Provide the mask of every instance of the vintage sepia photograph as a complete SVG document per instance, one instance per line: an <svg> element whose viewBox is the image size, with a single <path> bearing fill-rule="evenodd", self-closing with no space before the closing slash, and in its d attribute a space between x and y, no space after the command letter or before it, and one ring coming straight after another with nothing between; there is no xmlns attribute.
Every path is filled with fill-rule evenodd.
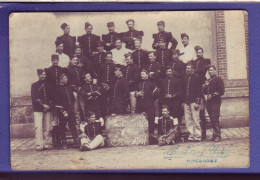
<svg viewBox="0 0 260 180"><path fill-rule="evenodd" d="M11 166L13 170L101 170L176 169L227 168L248 168L250 164L249 116L248 15L246 11L236 10L232 11L148 11L118 12L50 12L12 13L9 17L10 83L10 152Z"/></svg>

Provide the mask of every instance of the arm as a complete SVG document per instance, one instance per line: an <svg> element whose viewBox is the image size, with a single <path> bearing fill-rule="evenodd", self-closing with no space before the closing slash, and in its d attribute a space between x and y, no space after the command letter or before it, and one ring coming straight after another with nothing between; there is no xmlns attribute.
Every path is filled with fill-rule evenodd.
<svg viewBox="0 0 260 180"><path fill-rule="evenodd" d="M216 96L220 96L224 95L225 90L224 85L224 83L222 79L218 77L217 86L217 92L215 92L213 93L213 97Z"/></svg>

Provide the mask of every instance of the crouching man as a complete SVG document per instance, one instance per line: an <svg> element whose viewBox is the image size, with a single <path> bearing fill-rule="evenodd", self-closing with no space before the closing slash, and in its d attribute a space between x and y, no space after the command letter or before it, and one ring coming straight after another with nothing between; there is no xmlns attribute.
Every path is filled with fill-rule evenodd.
<svg viewBox="0 0 260 180"><path fill-rule="evenodd" d="M80 126L81 132L83 133L79 136L80 138L81 145L80 149L83 151L89 151L99 147L103 147L104 145L104 139L102 135L102 128L101 128L104 124L104 123L103 119L96 120L96 117L94 112L88 112L87 114L87 118L88 122L82 123Z"/></svg>

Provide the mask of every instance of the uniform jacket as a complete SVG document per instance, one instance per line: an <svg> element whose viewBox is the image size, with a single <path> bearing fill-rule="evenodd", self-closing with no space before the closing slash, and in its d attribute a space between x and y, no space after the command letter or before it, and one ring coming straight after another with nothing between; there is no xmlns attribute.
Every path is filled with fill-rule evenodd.
<svg viewBox="0 0 260 180"><path fill-rule="evenodd" d="M59 66L50 66L50 67L45 69L46 75L46 81L50 84L53 89L55 89L55 87L59 85L59 78L61 74L65 73L66 70L64 70L66 69Z"/></svg>
<svg viewBox="0 0 260 180"><path fill-rule="evenodd" d="M102 90L99 84L87 83L85 83L82 87L80 91L81 96L83 97L86 103L86 108L91 107L93 109L99 108L101 102L100 101L100 97L102 94ZM88 93L91 93L89 96Z"/></svg>
<svg viewBox="0 0 260 180"><path fill-rule="evenodd" d="M100 41L100 36L98 36L94 34L85 34L83 35L78 37L78 41L82 47L83 51L83 55L87 56L91 55L93 51L96 51L97 47L97 41Z"/></svg>
<svg viewBox="0 0 260 180"><path fill-rule="evenodd" d="M198 75L193 73L194 74L188 75L186 75L184 79L185 83L184 96L184 103L188 104L193 103L195 103L200 104L200 100L202 95L201 91L202 93L201 85L200 87Z"/></svg>
<svg viewBox="0 0 260 180"><path fill-rule="evenodd" d="M225 90L224 86L224 82L223 81L220 77L216 76L215 76L209 79L209 85L207 86L205 85L203 89L204 94L207 95L212 95L211 101L210 99L209 101L216 103L221 103L221 96L224 95ZM213 94L216 93L217 91L218 95Z"/></svg>
<svg viewBox="0 0 260 180"><path fill-rule="evenodd" d="M101 83L104 83L109 85L110 87L114 81L116 80L114 72L115 70L115 64L113 63L105 63L107 64L102 64L101 67Z"/></svg>
<svg viewBox="0 0 260 180"><path fill-rule="evenodd" d="M103 42L104 40L105 46L105 50L108 51L109 51L115 48L115 41L117 38L121 38L121 34L116 32L110 32L107 34L103 34L102 37ZM110 43L110 46L105 45L108 43Z"/></svg>
<svg viewBox="0 0 260 180"><path fill-rule="evenodd" d="M126 42L126 46L125 47L129 49L134 50L135 48L133 38L143 39L142 38L143 34L144 35L143 31L131 30L129 30L129 31L121 33L122 39L125 44Z"/></svg>
<svg viewBox="0 0 260 180"><path fill-rule="evenodd" d="M77 85L75 86L80 87L82 86L83 76L83 71L84 71L82 67L76 66L71 66L73 65L69 66L66 70L66 73L68 77L68 84L71 85Z"/></svg>
<svg viewBox="0 0 260 180"><path fill-rule="evenodd" d="M101 135L102 133L101 122L93 122L89 123L85 126L84 130L86 135L91 139L89 140L93 140L97 135Z"/></svg>
<svg viewBox="0 0 260 180"><path fill-rule="evenodd" d="M158 84L161 77L162 69L161 64L156 61L153 62L148 64L147 69L150 71L148 72L153 72L155 73L151 76L153 77L149 77L150 80L156 83L156 85L160 85Z"/></svg>
<svg viewBox="0 0 260 180"><path fill-rule="evenodd" d="M160 49L156 50L156 61L160 63L162 67L165 67L169 65L172 60L172 51L168 49L164 48L166 49Z"/></svg>
<svg viewBox="0 0 260 180"><path fill-rule="evenodd" d="M34 83L33 83L31 87L31 95L33 108L34 112L43 112L44 108L43 108L42 104L45 104L51 106L52 104L52 89L50 85L45 81L38 81Z"/></svg>
<svg viewBox="0 0 260 180"><path fill-rule="evenodd" d="M94 69L93 63L89 60L90 59L85 56L82 55L78 56L80 64L84 65L82 66L83 74L83 76L85 72L89 72L92 76L92 77L96 77L96 75Z"/></svg>
<svg viewBox="0 0 260 180"><path fill-rule="evenodd" d="M149 63L148 54L148 52L141 49L142 50L135 50L132 54L133 60L136 65L137 65L140 70L141 70L146 67Z"/></svg>
<svg viewBox="0 0 260 180"><path fill-rule="evenodd" d="M105 58L105 54L103 51L102 53L94 54L95 55L91 56L91 60L94 70L95 73L100 83L101 79L101 66L103 63L104 65L106 61Z"/></svg>
<svg viewBox="0 0 260 180"><path fill-rule="evenodd" d="M171 43L172 44L170 49L171 49L175 50L178 44L177 40L173 37L171 32L161 31L163 32L161 32L154 34L153 33L153 37L154 41L152 45L153 49L155 49L155 50L159 48L160 47L156 47L156 40L159 38L164 38L166 42L166 45L167 49L170 41Z"/></svg>
<svg viewBox="0 0 260 180"><path fill-rule="evenodd" d="M199 59L194 60L196 61L192 61L195 71L195 73L199 75L199 76L200 81L201 87L204 82L205 82L206 78L205 76L209 66L211 63L210 59L201 58Z"/></svg>
<svg viewBox="0 0 260 180"><path fill-rule="evenodd" d="M172 66L175 73L182 77L185 76L186 70L186 64L179 60L172 60L169 65L170 66Z"/></svg>
<svg viewBox="0 0 260 180"><path fill-rule="evenodd" d="M125 78L123 76L118 78L117 78L112 87L110 97L111 95L112 105L115 106L122 106L122 107L126 105L126 100L128 100L130 96L130 92L128 86L128 84Z"/></svg>
<svg viewBox="0 0 260 180"><path fill-rule="evenodd" d="M132 92L136 90L138 82L140 76L140 72L138 66L135 64L129 64L131 65L127 65L124 69L124 76L128 84L128 85L130 92Z"/></svg>
<svg viewBox="0 0 260 180"><path fill-rule="evenodd" d="M177 121L175 125L174 122L174 118L171 116L165 117L161 116L158 121L158 134L161 135L166 134L168 133L170 129L174 128L178 125Z"/></svg>
<svg viewBox="0 0 260 180"><path fill-rule="evenodd" d="M74 113L74 104L75 100L73 92L73 88L71 86L67 85L58 85L56 88L54 93L55 97L55 101L56 108L58 105L58 107L62 112L66 111L68 113Z"/></svg>
<svg viewBox="0 0 260 180"><path fill-rule="evenodd" d="M64 35L57 37L57 39L55 40L63 42L64 47L63 49L63 53L68 55L71 58L73 56L75 48L76 38L75 36L71 36L66 34L62 34Z"/></svg>

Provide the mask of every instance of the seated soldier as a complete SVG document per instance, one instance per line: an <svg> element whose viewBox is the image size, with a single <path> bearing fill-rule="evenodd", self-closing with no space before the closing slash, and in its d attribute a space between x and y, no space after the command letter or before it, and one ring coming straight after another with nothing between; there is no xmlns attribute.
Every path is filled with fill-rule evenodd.
<svg viewBox="0 0 260 180"><path fill-rule="evenodd" d="M158 139L158 144L159 146L163 146L169 144L173 144L174 146L177 136L178 138L178 119L173 117L169 115L170 113L169 108L167 105L163 105L162 108L162 116L159 118L157 126L158 130L158 134L153 136Z"/></svg>
<svg viewBox="0 0 260 180"><path fill-rule="evenodd" d="M82 122L80 126L80 131L81 129L82 134L79 136L81 145L80 149L83 151L89 151L99 147L103 147L104 145L104 139L102 135L102 128L100 128L104 125L104 121L100 119L101 120L96 120L96 117L94 112L89 112L85 114L87 114L87 118L88 122Z"/></svg>

